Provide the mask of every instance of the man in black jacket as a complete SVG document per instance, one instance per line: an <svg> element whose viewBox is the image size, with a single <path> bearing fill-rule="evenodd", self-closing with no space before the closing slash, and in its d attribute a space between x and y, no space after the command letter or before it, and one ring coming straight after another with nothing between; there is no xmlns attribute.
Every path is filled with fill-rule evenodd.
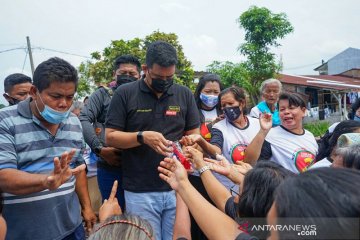
<svg viewBox="0 0 360 240"><path fill-rule="evenodd" d="M122 209L124 209L124 194L121 185L121 150L112 147L108 147L105 143L105 130L104 126L106 117L112 96L113 89L105 87L100 87L90 96L88 104L86 104L80 114L79 118L82 124L85 141L99 158L97 164L97 178L103 201L109 197L114 180L118 180L117 198ZM116 82L116 87L126 83L138 80L140 77L141 66L138 59L131 55L124 55L116 58L114 65L113 77Z"/></svg>

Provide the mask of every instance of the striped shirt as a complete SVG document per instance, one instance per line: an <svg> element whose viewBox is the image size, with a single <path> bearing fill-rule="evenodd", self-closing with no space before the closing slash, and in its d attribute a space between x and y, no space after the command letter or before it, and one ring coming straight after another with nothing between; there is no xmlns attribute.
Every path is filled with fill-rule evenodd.
<svg viewBox="0 0 360 240"><path fill-rule="evenodd" d="M83 162L80 151L83 146L83 139L81 126L80 122L76 116L72 114L60 124L55 137L50 133L31 112L30 105L31 98L13 106L0 110L0 169L15 169L29 173L44 174L50 173L53 169L53 161L54 157L60 157L63 152L69 151L73 148L77 149L72 162ZM72 233L81 223L80 208L79 201L75 191L75 178L71 177L69 180L54 191L46 190L26 195L15 195L4 192L4 204L3 215L7 222L8 230L6 239L61 239Z"/></svg>

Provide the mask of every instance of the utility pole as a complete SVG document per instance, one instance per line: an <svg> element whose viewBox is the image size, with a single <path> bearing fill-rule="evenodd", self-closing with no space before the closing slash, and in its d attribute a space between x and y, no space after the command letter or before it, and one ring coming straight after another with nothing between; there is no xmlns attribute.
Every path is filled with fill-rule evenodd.
<svg viewBox="0 0 360 240"><path fill-rule="evenodd" d="M27 41L27 44L29 56L31 66L32 76L34 76L34 65L33 60L31 47L30 40L29 36L26 37Z"/></svg>

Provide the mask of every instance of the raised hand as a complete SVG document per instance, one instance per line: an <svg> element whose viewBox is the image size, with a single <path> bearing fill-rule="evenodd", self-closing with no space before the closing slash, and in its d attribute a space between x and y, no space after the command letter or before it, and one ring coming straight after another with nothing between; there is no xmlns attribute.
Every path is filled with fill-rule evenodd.
<svg viewBox="0 0 360 240"><path fill-rule="evenodd" d="M112 147L103 147L101 150L100 154L99 154L101 158L103 158L109 165L114 166L121 166L121 161L120 157L121 153L122 150L117 149Z"/></svg>
<svg viewBox="0 0 360 240"><path fill-rule="evenodd" d="M143 133L144 143L151 147L153 150L160 154L164 156L169 156L172 152L172 148L171 146L172 142L168 140L166 140L164 136L161 133L153 131L144 131Z"/></svg>
<svg viewBox="0 0 360 240"><path fill-rule="evenodd" d="M198 134L190 134L192 135L187 135L182 137L182 138L179 142L184 146L192 146L196 144L197 143L198 143L203 140L202 136Z"/></svg>
<svg viewBox="0 0 360 240"><path fill-rule="evenodd" d="M252 166L249 164L242 161L238 161L233 165L233 169L234 168L240 173L244 175L250 170L252 169Z"/></svg>
<svg viewBox="0 0 360 240"><path fill-rule="evenodd" d="M211 169L212 170L220 174L225 176L229 176L231 173L231 165L228 160L224 157L218 157L222 155L217 155L217 159L219 160L210 159L208 158L204 158L208 165Z"/></svg>
<svg viewBox="0 0 360 240"><path fill-rule="evenodd" d="M196 170L198 170L207 164L205 162L203 157L203 153L196 149L192 147L186 147L184 152L185 154L185 155L190 162L192 162L193 166Z"/></svg>
<svg viewBox="0 0 360 240"><path fill-rule="evenodd" d="M82 171L86 168L85 164L83 164L73 169L70 168L70 163L75 153L75 149L73 149L69 152L71 153L65 152L61 155L61 158L57 157L54 158L54 169L50 174L50 175L45 178L45 180L44 184L46 188L50 190L54 190L61 186L64 183L72 176L77 174Z"/></svg>
<svg viewBox="0 0 360 240"><path fill-rule="evenodd" d="M260 115L259 122L260 120L260 125L261 129L265 131L269 131L272 127L272 115L268 113L263 113Z"/></svg>
<svg viewBox="0 0 360 240"><path fill-rule="evenodd" d="M176 191L178 190L180 185L185 182L188 181L186 169L181 165L181 163L174 158L165 158L164 160L160 162L160 166L158 168L160 178L165 181L170 185L172 189Z"/></svg>
<svg viewBox="0 0 360 240"><path fill-rule="evenodd" d="M115 215L121 215L122 213L120 206L116 197L116 194L118 186L118 182L116 179L113 184L113 185L109 198L104 200L104 202L100 208L99 213L99 220L100 222L104 222L107 218L112 216Z"/></svg>

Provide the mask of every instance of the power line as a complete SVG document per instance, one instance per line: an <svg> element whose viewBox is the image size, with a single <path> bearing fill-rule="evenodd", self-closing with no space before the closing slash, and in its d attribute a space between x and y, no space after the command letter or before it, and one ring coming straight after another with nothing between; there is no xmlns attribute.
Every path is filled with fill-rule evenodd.
<svg viewBox="0 0 360 240"><path fill-rule="evenodd" d="M41 47L33 47L33 49L45 50L48 51L60 53L69 55L76 56L84 58L91 59L91 57L86 56L78 54L66 52L64 51L52 49Z"/></svg>
<svg viewBox="0 0 360 240"><path fill-rule="evenodd" d="M18 47L16 48L8 49L1 51L0 52L1 53L3 53L16 50L23 49L23 50L27 48L23 47Z"/></svg>
<svg viewBox="0 0 360 240"><path fill-rule="evenodd" d="M319 65L319 62L314 63L310 64L309 64L296 67L294 67L283 69L286 70L290 70L299 69L312 66L315 65Z"/></svg>

